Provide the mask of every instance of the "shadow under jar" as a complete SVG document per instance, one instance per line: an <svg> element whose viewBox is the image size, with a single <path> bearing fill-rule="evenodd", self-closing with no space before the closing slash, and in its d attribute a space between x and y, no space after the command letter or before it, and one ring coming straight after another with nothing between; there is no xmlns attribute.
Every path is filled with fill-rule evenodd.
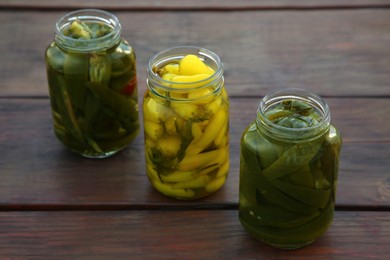
<svg viewBox="0 0 390 260"><path fill-rule="evenodd" d="M339 132L330 123L330 114L328 106L324 100L318 96L305 90L295 89L287 89L268 94L261 100L257 113L257 118L243 133L241 141L240 180L239 195L239 217L240 221L247 231L260 241L278 248L293 249L300 248L313 242L325 232L331 223L333 218L341 139Z"/></svg>
<svg viewBox="0 0 390 260"><path fill-rule="evenodd" d="M206 49L195 47L176 47L162 52L151 58L147 72L147 90L144 95L143 106L145 141L145 152L147 175L154 188L164 195L175 198L187 200L196 199L210 195L220 189L225 182L229 169L229 103L227 94L224 87L223 70L222 63L217 55Z"/></svg>
<svg viewBox="0 0 390 260"><path fill-rule="evenodd" d="M64 145L75 152L89 158L102 158L110 156L124 148L135 138L139 131L138 99L136 73L136 57L133 49L121 36L121 26L117 18L109 12L93 9L86 9L68 13L57 21L55 31L55 39L47 48L45 54L48 81L55 134Z"/></svg>

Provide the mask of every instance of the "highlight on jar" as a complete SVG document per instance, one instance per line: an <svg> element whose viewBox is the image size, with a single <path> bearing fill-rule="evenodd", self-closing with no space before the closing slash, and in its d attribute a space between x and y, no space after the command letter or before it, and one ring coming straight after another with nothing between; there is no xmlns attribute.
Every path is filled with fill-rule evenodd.
<svg viewBox="0 0 390 260"><path fill-rule="evenodd" d="M229 169L229 103L228 96L224 87L223 68L222 63L216 54L208 50L196 47L176 47L162 52L156 55L150 60L147 73L147 90L144 95L143 106L146 169L148 178L155 189L167 196L186 200L202 198L219 190L225 183Z"/></svg>
<svg viewBox="0 0 390 260"><path fill-rule="evenodd" d="M136 71L136 57L133 49L121 36L121 26L117 18L110 13L101 10L85 9L69 13L58 20L56 24L55 39L48 47L45 54L48 81L54 125L54 130L57 137L66 147L86 157L95 158L107 157L126 147L136 136L139 131L138 101Z"/></svg>

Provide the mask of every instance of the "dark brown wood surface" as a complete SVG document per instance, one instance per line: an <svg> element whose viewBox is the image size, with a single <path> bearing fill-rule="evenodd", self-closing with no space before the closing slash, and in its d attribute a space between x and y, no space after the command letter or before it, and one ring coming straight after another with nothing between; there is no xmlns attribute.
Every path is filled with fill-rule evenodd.
<svg viewBox="0 0 390 260"><path fill-rule="evenodd" d="M123 26L123 35L134 47L137 53L140 94L145 90L146 65L151 56L164 49L179 45L196 45L211 49L220 56L225 66L226 88L231 96L256 96L263 95L277 88L296 87L304 88L326 96L389 96L390 68L390 42L388 29L390 26L389 9L333 10L291 12L287 11L273 12L262 11L242 12L124 12L114 11L118 16ZM68 11L2 11L0 17L3 34L13 36L0 41L0 56L3 60L0 64L0 71L2 90L0 96L48 96L46 75L44 68L44 50L54 37L54 25L57 19Z"/></svg>
<svg viewBox="0 0 390 260"><path fill-rule="evenodd" d="M56 259L60 258L69 259L127 259L131 258L152 259L303 259L383 259L377 256L387 256L390 252L388 245L390 233L390 214L382 212L358 212L354 211L344 212L336 212L334 222L325 235L313 244L301 250L289 251L278 250L261 244L247 234L237 219L237 212L232 210L183 210L177 211L155 210L132 210L130 211L110 211L76 212L72 211L58 212L0 212L0 257L7 259L7 257L21 259Z"/></svg>
<svg viewBox="0 0 390 260"><path fill-rule="evenodd" d="M66 150L53 135L49 101L47 98L35 99L6 99L0 100L0 125L2 125L1 151L3 155L0 159L1 165L0 186L0 207L39 206L54 208L64 205L76 206L85 205L93 206L104 205L108 207L112 204L116 206L146 206L152 204L194 205L190 203L172 200L161 196L151 188L144 172L144 153L142 132L126 150L111 158L98 161L82 158ZM340 130L344 139L341 157L337 202L338 206L357 207L390 207L390 198L388 192L388 175L390 167L390 154L389 143L390 123L376 128L372 125L381 125L386 115L386 107L390 107L390 100L361 98L330 98L326 100L334 111L333 122ZM207 206L218 204L236 205L238 201L239 151L239 139L245 128L254 118L259 99L255 97L251 98L242 98L232 97L230 122L231 136L230 148L231 154L231 168L229 177L224 188L216 194L195 204ZM361 117L367 111L378 111L368 118Z"/></svg>
<svg viewBox="0 0 390 260"><path fill-rule="evenodd" d="M241 259L384 259L390 252L390 123L390 0L343 0L215 1L52 1L0 0L0 127L0 259L85 258L89 259L142 258L213 259L220 258ZM54 24L59 17L70 10L86 7L106 8L118 16L123 26L123 35L136 50L137 57L140 104L145 90L145 69L150 57L161 50L178 45L198 45L215 51L224 62L226 87L230 97L230 147L231 169L225 185L219 192L205 199L187 202L166 198L152 189L146 177L142 131L130 146L111 158L100 160L85 159L68 151L58 142L53 133L44 61L44 49L53 39ZM277 250L258 243L246 233L238 221L239 144L242 131L254 119L258 103L263 95L273 90L287 87L301 87L322 95L330 105L333 124L341 131L343 139L334 223L326 234L314 244L301 250L291 251Z"/></svg>
<svg viewBox="0 0 390 260"><path fill-rule="evenodd" d="M300 0L242 0L238 1L234 0L199 0L195 1L171 0L156 1L152 0L133 0L129 1L117 0L106 1L104 0L84 1L70 0L66 1L60 0L0 0L0 7L6 8L27 9L57 9L62 8L66 9L75 8L101 8L108 9L139 10L145 11L154 10L181 10L185 9L198 10L243 10L260 9L264 10L275 9L309 9L330 8L334 9L351 8L368 8L386 7L390 6L390 2L386 0Z"/></svg>

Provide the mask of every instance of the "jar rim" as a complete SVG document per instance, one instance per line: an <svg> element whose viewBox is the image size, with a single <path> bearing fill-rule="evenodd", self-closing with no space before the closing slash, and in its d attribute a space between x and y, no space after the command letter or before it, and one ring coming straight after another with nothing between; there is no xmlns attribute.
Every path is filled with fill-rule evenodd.
<svg viewBox="0 0 390 260"><path fill-rule="evenodd" d="M310 139L314 139L322 135L325 130L329 128L331 119L329 107L325 100L323 98L316 94L301 88L285 88L287 89L278 90L271 92L265 96L263 98L260 102L257 112L257 117L256 121L257 125L260 125L265 128L268 136L269 136L272 131L272 136L278 139L290 139L292 138L296 140ZM265 113L270 106L287 99L292 99L304 101L314 108L317 108L321 114L321 121L317 124L312 126L301 128L292 128L279 125L268 119ZM289 133L286 135L282 133Z"/></svg>
<svg viewBox="0 0 390 260"><path fill-rule="evenodd" d="M109 12L103 10L97 9L80 9L68 13L58 19L55 25L55 34L56 42L66 49L74 51L83 52L95 51L109 48L113 46L118 43L121 38L121 25L118 18L113 14ZM97 21L102 22L111 27L113 30L107 34L101 37L94 39L77 39L64 35L62 31L65 27L69 26L74 20L82 20ZM99 44L104 43L106 44Z"/></svg>
<svg viewBox="0 0 390 260"><path fill-rule="evenodd" d="M151 57L148 63L147 74L149 79L153 81L153 85L157 85L159 89L160 88L167 91L186 92L199 89L206 88L216 83L216 81L223 79L223 64L221 60L217 54L212 51L205 48L194 46L188 45L190 46L175 46L160 52ZM179 60L189 54L193 54L199 57L200 54L203 59L207 59L207 61L212 61L216 65L214 69L215 73L206 78L198 81L181 83L177 82L173 82L162 78L155 73L154 70L155 67L162 66L170 63L170 62ZM191 87L174 87L179 85L189 86L195 84L201 86Z"/></svg>

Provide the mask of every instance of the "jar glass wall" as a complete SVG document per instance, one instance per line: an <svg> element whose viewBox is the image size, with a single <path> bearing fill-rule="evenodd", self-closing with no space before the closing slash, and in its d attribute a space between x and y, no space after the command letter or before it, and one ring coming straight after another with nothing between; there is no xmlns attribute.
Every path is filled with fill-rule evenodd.
<svg viewBox="0 0 390 260"><path fill-rule="evenodd" d="M341 138L339 132L330 123L330 114L328 106L324 100L315 94L300 89L287 89L268 94L261 101L258 110L256 120L247 127L242 136L241 145L239 201L239 218L242 224L249 233L262 242L280 248L293 249L302 247L313 242L326 231L332 221L333 217Z"/></svg>
<svg viewBox="0 0 390 260"><path fill-rule="evenodd" d="M143 107L145 142L145 152L147 175L154 188L164 195L180 199L195 199L204 197L220 189L225 182L229 168L229 103L227 94L224 87L223 70L222 63L217 55L206 49L195 47L176 47L162 52L151 58L147 72L147 90L144 96Z"/></svg>
<svg viewBox="0 0 390 260"><path fill-rule="evenodd" d="M68 148L86 157L101 158L109 156L126 147L136 136L139 130L139 121L137 99L136 60L134 50L121 36L121 26L117 18L112 14L104 11L92 9L86 9L72 12L60 18L56 24L55 39L47 48L45 54L47 74L55 134L60 141Z"/></svg>

